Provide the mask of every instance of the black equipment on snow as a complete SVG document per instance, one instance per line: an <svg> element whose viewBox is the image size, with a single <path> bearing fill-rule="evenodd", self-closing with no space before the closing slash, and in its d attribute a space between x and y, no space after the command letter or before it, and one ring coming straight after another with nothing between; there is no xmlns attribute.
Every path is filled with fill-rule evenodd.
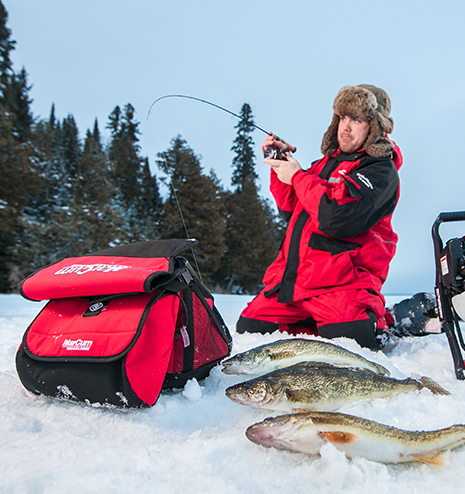
<svg viewBox="0 0 465 494"><path fill-rule="evenodd" d="M460 212L444 212L440 213L433 225L432 230L434 249L436 273L436 279L435 290L438 314L440 319L442 332L446 333L452 355L456 377L460 380L465 380L465 366L462 352L465 348L465 344L459 322L465 320L465 237L451 239L444 245L439 233L441 223L446 222L465 221L465 211Z"/></svg>
<svg viewBox="0 0 465 494"><path fill-rule="evenodd" d="M388 310L394 319L390 333L394 336L400 337L423 336L436 333L441 333L441 327L438 319L436 298L433 294L421 292L388 307Z"/></svg>

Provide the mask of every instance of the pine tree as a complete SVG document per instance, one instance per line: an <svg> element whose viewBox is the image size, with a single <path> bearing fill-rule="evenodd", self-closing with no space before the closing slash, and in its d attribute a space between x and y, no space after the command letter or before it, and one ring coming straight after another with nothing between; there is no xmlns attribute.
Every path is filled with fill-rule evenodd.
<svg viewBox="0 0 465 494"><path fill-rule="evenodd" d="M13 257L15 250L15 236L23 210L27 203L31 188L35 181L35 169L31 154L31 147L26 138L29 134L32 120L25 117L30 117L28 91L24 69L19 75L14 75L10 54L15 45L15 41L11 40L11 32L7 25L8 13L0 0L0 174L1 178L0 183L0 292L7 292L11 291L10 280L10 274L13 263Z"/></svg>
<svg viewBox="0 0 465 494"><path fill-rule="evenodd" d="M140 182L140 188L138 206L138 216L144 219L144 223L141 227L142 239L147 240L155 239L159 233L160 218L163 204L156 176L152 175L150 169L148 160L146 157L142 163Z"/></svg>
<svg viewBox="0 0 465 494"><path fill-rule="evenodd" d="M31 101L28 95L30 88L27 83L27 75L24 67L19 73L15 73L13 69L10 53L14 50L16 42L11 39L11 31L7 26L8 14L3 4L0 0L0 103L1 111L5 113L10 119L12 123L11 133L19 142L25 142L30 135L33 119L30 109Z"/></svg>
<svg viewBox="0 0 465 494"><path fill-rule="evenodd" d="M236 127L238 131L232 149L236 154L233 160L234 171L232 177L232 185L236 187L235 191L227 197L226 252L221 262L221 266L215 277L222 278L226 291L244 291L250 293L256 293L259 289L263 275L267 267L274 259L278 249L274 238L278 236L274 223L272 211L267 202L260 198L256 182L258 177L254 170L255 164L255 158L253 150L253 141L250 135L254 129L251 109L248 104L244 104L241 113L242 118Z"/></svg>
<svg viewBox="0 0 465 494"><path fill-rule="evenodd" d="M28 176L30 170L29 161L29 149L15 140L12 135L11 121L0 111L0 240L0 293L6 293L11 291L9 275L12 267L12 260L15 249L15 234L20 216L27 203L30 192Z"/></svg>
<svg viewBox="0 0 465 494"><path fill-rule="evenodd" d="M52 106L49 119L36 122L33 128L31 138L35 165L38 170L38 181L35 185L30 196L26 213L36 218L40 221L47 221L48 211L53 207L59 204L59 190L62 178L61 162L60 158L61 154L60 148L61 130L60 124L55 117L55 109L53 104Z"/></svg>
<svg viewBox="0 0 465 494"><path fill-rule="evenodd" d="M128 242L128 237L122 227L123 219L120 210L114 207L113 199L116 193L116 186L114 179L113 166L105 154L100 138L100 134L97 121L95 121L93 132L88 130L85 138L83 151L76 164L76 173L72 181L72 190L74 191L70 205L71 218L68 236L72 241L71 245L75 255L83 255L123 243Z"/></svg>
<svg viewBox="0 0 465 494"><path fill-rule="evenodd" d="M62 246L69 237L68 233L72 185L69 182L63 160L63 151L61 125L56 119L53 105L49 120L40 120L34 126L31 137L33 148L34 163L37 171L36 176L36 182L16 228L14 261L10 274L13 285L17 285L21 280L32 272L60 258L60 253L63 252Z"/></svg>
<svg viewBox="0 0 465 494"><path fill-rule="evenodd" d="M136 201L139 190L139 183L138 179L141 171L141 164L143 160L139 155L138 134L138 124L134 119L134 108L129 104L127 104L123 113L118 105L109 117L109 122L107 126L111 131L111 140L109 148L109 158L114 163L115 169L115 177L124 202L126 206L131 209Z"/></svg>
<svg viewBox="0 0 465 494"><path fill-rule="evenodd" d="M7 26L8 14L3 4L0 0L0 104L4 103L3 99L5 94L5 90L9 86L11 78L13 74L11 58L10 57L10 52L14 49L16 41L11 40L11 31Z"/></svg>
<svg viewBox="0 0 465 494"><path fill-rule="evenodd" d="M17 74L13 74L9 84L5 92L4 104L7 111L10 116L12 123L12 135L20 142L26 142L30 137L34 119L30 108L32 101L29 97L29 92L31 88L27 82L27 75L24 68Z"/></svg>
<svg viewBox="0 0 465 494"><path fill-rule="evenodd" d="M128 237L122 226L123 220L118 209L114 207L114 199L116 188L112 166L105 153L101 141L97 121L92 132L88 131L81 150L78 130L73 118L69 116L61 123L57 121L53 106L49 121L39 121L33 133L42 174L42 186L33 194L22 218L21 226L17 234L15 262L9 277L16 283L35 270L65 257L72 257L84 255L128 241Z"/></svg>
<svg viewBox="0 0 465 494"><path fill-rule="evenodd" d="M232 185L236 186L236 190L241 190L246 180L250 177L254 182L258 177L255 171L255 155L253 149L254 143L250 134L254 131L254 126L253 117L250 105L244 103L240 113L241 119L235 127L238 131L231 150L235 152L235 156L232 163L234 170L232 176Z"/></svg>
<svg viewBox="0 0 465 494"><path fill-rule="evenodd" d="M147 240L153 238L156 234L155 230L158 220L158 212L160 199L156 179L151 176L147 160L140 156L138 123L135 119L135 111L131 104L127 104L122 112L118 105L109 117L108 127L111 132L111 140L109 148L109 157L114 166L114 176L117 189L115 203L120 210L124 220L124 227L133 241Z"/></svg>
<svg viewBox="0 0 465 494"><path fill-rule="evenodd" d="M45 188L40 192L40 196L32 200L39 202L38 206L43 213L43 220L46 221L48 215L47 211L51 211L55 208L67 209L74 199L75 190L73 186L77 173L78 163L82 155L82 144L79 137L79 131L73 116L69 115L61 122L56 119L54 105L52 105L49 121L39 121L35 126L33 134L34 151L43 178L45 182Z"/></svg>
<svg viewBox="0 0 465 494"><path fill-rule="evenodd" d="M161 230L163 238L186 238L186 236L197 239L199 243L195 246L196 258L193 262L198 264L203 282L207 284L211 283L213 273L217 271L220 260L224 253L225 242L224 238L225 226L222 191L215 179L203 174L199 159L183 138L179 136L171 141L172 146L168 151L159 154L157 164L161 170L167 174L171 186L169 196L165 202L161 224Z"/></svg>
<svg viewBox="0 0 465 494"><path fill-rule="evenodd" d="M78 170L78 164L82 154L82 145L79 136L79 131L73 115L68 115L61 124L60 142L63 179L65 180L65 186L69 188L69 185L76 177Z"/></svg>
<svg viewBox="0 0 465 494"><path fill-rule="evenodd" d="M260 198L257 188L251 176L243 183L242 190L231 194L227 200L226 253L222 260L221 273L225 281L225 291L257 293L266 269L276 256L277 250L273 243L273 237L270 222L269 210L264 200Z"/></svg>

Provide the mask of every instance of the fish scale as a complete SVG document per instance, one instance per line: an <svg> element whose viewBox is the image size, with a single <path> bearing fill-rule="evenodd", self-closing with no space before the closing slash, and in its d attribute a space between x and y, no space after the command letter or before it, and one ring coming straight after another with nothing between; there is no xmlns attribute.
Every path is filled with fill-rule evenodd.
<svg viewBox="0 0 465 494"><path fill-rule="evenodd" d="M306 410L334 411L346 404L364 399L380 398L390 396L396 393L407 393L427 389L436 394L450 394L429 378L420 381L410 378L401 380L390 377L378 375L368 371L333 367L328 365L320 366L314 363L301 363L277 370L256 378L237 384L226 389L226 396L238 404L287 412Z"/></svg>
<svg viewBox="0 0 465 494"><path fill-rule="evenodd" d="M386 463L402 463L415 461L442 466L445 451L465 445L465 425L459 424L443 429L430 431L408 431L351 415L331 412L303 412L269 418L248 428L246 434L249 440L260 445L315 455L325 443L329 442L349 456L361 456L371 460Z"/></svg>
<svg viewBox="0 0 465 494"><path fill-rule="evenodd" d="M227 374L261 374L301 362L306 361L327 363L337 366L358 368L368 370L381 375L389 375L389 371L378 363L372 362L357 354L332 343L313 339L296 338L278 340L274 342L256 347L236 355L222 362L222 371Z"/></svg>

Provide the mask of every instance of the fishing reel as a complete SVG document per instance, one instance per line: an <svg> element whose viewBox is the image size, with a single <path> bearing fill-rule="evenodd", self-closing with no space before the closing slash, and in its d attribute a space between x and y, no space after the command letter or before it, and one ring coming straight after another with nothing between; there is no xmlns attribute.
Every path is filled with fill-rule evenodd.
<svg viewBox="0 0 465 494"><path fill-rule="evenodd" d="M289 151L289 148L285 148L284 150L280 150L279 148L265 148L263 153L265 159L273 159L278 160L287 161L287 158L285 153Z"/></svg>

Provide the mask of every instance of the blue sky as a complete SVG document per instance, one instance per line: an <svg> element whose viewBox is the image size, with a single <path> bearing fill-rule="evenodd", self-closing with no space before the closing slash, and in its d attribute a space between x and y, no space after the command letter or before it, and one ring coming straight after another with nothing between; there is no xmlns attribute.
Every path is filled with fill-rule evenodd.
<svg viewBox="0 0 465 494"><path fill-rule="evenodd" d="M17 71L24 66L29 76L34 115L47 118L53 102L59 119L72 113L82 134L98 119L102 132L115 105L133 104L140 124L142 153L153 164L157 153L168 148L173 137L180 134L199 156L206 171L213 169L226 187L230 186L232 147L237 119L214 108L193 101L168 99L156 103L147 121L148 110L153 101L166 94L183 94L203 98L239 114L243 102L251 105L256 124L274 132L297 147L296 157L304 168L320 156L321 139L331 120L333 99L342 85L368 83L380 86L390 94L395 125L392 136L405 156L401 173L401 198L392 223L399 237L398 251L384 289L387 294L434 290L434 267L431 227L439 211L465 211L463 149L465 89L465 1L433 2L429 0L354 1L198 0L164 0L2 0L10 16L8 25L17 44L12 57ZM260 147L264 135L257 131L254 135L262 195L268 196L268 167L261 162ZM439 230L444 239L465 234L465 222L445 225Z"/></svg>

